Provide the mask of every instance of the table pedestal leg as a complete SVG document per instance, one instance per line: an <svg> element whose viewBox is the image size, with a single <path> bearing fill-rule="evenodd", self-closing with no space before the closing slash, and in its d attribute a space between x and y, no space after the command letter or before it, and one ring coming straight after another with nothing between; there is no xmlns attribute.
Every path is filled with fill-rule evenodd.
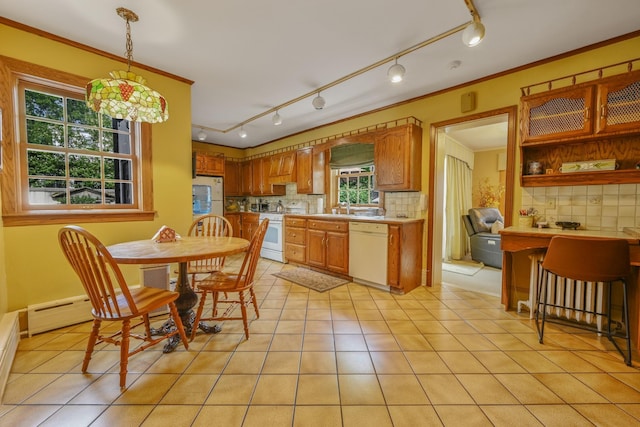
<svg viewBox="0 0 640 427"><path fill-rule="evenodd" d="M183 325L186 335L190 336L195 318L195 314L192 309L196 305L198 297L189 284L187 270L187 263L182 261L179 265L178 277L175 290L179 293L179 297L176 299L175 304ZM170 337L164 347L163 352L168 353L173 351L181 341L181 338L177 335ZM171 318L159 328L151 331L153 335L157 335L164 334L175 328Z"/></svg>

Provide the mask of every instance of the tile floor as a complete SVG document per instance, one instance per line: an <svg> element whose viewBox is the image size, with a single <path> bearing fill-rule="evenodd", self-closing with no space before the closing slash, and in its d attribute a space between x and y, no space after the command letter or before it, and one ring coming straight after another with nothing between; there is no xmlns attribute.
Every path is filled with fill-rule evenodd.
<svg viewBox="0 0 640 427"><path fill-rule="evenodd" d="M570 329L571 335L549 324L544 345L540 345L528 316L504 311L496 297L449 287L419 288L402 297L352 283L322 294L276 278L270 273L292 266L260 260L257 287L262 316L250 325L251 337L245 342L240 321L226 323L219 335L198 334L188 351L181 346L171 354L162 354L162 346L153 347L130 358L127 391L121 392L118 386L118 351L112 346L101 348L93 357L87 376L79 373L90 322L22 339L0 410L0 426L307 426L427 426L640 425L640 370L625 366L611 344L593 334Z"/></svg>

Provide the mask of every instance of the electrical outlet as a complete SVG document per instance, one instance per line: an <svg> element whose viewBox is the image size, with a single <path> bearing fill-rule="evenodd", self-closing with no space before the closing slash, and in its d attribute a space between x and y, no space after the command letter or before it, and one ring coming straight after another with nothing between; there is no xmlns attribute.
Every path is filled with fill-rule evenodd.
<svg viewBox="0 0 640 427"><path fill-rule="evenodd" d="M545 208L550 209L555 209L556 207L556 202L555 198L548 198L550 199L546 199L545 206Z"/></svg>

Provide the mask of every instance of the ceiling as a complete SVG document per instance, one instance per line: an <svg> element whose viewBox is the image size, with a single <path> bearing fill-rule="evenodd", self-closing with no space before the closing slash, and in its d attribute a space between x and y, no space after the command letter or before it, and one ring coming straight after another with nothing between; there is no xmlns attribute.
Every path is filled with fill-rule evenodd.
<svg viewBox="0 0 640 427"><path fill-rule="evenodd" d="M139 15L139 21L131 24L134 61L192 80L192 140L205 127L206 142L241 148L251 147L299 132L526 64L640 29L640 5L634 0L473 0L486 29L485 41L473 48L463 46L459 32L399 58L398 62L406 68L405 81L392 85L385 76L395 54L468 23L472 19L464 0L326 0L322 1L272 0L268 2L244 0L119 0L92 0L89 7L86 0L0 0L0 16L124 57L125 47L125 23L115 12L116 7L127 7ZM327 106L317 111L310 105L316 90L386 59L390 61L323 91ZM307 94L306 98L278 110L284 122L279 126L273 126L271 112L242 126L249 136L243 139L238 136L239 124ZM453 61L460 61L459 67L452 67Z"/></svg>

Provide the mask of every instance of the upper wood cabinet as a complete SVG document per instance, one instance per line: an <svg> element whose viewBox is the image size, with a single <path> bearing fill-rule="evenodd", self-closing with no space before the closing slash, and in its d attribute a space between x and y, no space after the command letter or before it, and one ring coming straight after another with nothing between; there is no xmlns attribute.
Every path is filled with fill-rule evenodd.
<svg viewBox="0 0 640 427"><path fill-rule="evenodd" d="M523 144L540 142L598 138L603 135L619 135L633 133L640 133L640 70L597 80L522 97L520 105L521 109L521 140Z"/></svg>
<svg viewBox="0 0 640 427"><path fill-rule="evenodd" d="M325 151L314 152L312 147L302 148L296 151L296 162L297 176L296 181L298 194L324 194L325 188Z"/></svg>
<svg viewBox="0 0 640 427"><path fill-rule="evenodd" d="M252 190L251 194L255 196L266 195L286 195L286 186L282 184L278 185L273 184L269 181L270 161L271 161L270 157L262 157L251 160L252 166Z"/></svg>
<svg viewBox="0 0 640 427"><path fill-rule="evenodd" d="M253 194L253 170L252 172L253 165L253 161L244 161L240 163L239 169L240 181L241 195L249 195Z"/></svg>
<svg viewBox="0 0 640 427"><path fill-rule="evenodd" d="M383 191L421 191L421 167L422 129L414 124L407 124L379 132L376 136L374 151L376 182L376 189Z"/></svg>
<svg viewBox="0 0 640 427"><path fill-rule="evenodd" d="M224 176L225 170L224 171L225 163L224 155L218 155L199 152L193 152L194 159L195 175L218 176Z"/></svg>
<svg viewBox="0 0 640 427"><path fill-rule="evenodd" d="M521 183L522 187L634 183L640 183L640 170L635 168L640 158L640 70L534 95L521 97ZM601 160L616 159L617 170L562 173L560 169L563 163ZM541 163L544 175L528 175L528 164L533 161Z"/></svg>
<svg viewBox="0 0 640 427"><path fill-rule="evenodd" d="M225 162L224 185L224 190L225 196L241 196L242 194L240 168L241 163L236 161L226 160Z"/></svg>
<svg viewBox="0 0 640 427"><path fill-rule="evenodd" d="M276 154L269 157L268 181L275 184L295 182L296 178L296 152L293 150Z"/></svg>
<svg viewBox="0 0 640 427"><path fill-rule="evenodd" d="M609 78L602 84L598 84L598 118L596 130L597 133L640 132L640 71L636 71Z"/></svg>

